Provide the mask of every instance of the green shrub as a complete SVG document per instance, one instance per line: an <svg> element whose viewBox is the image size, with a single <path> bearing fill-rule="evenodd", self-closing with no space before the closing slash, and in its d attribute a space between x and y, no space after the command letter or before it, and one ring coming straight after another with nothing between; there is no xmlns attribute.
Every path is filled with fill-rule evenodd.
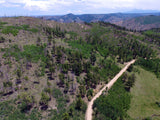
<svg viewBox="0 0 160 120"><path fill-rule="evenodd" d="M17 35L19 31L20 30L16 29L12 26L8 26L5 28L3 28L1 32L4 34L9 34L10 32L13 36L17 36Z"/></svg>
<svg viewBox="0 0 160 120"><path fill-rule="evenodd" d="M3 86L6 87L12 87L12 82L10 81L8 82L3 82Z"/></svg>
<svg viewBox="0 0 160 120"><path fill-rule="evenodd" d="M0 26L2 25L9 24L7 22L0 22Z"/></svg>
<svg viewBox="0 0 160 120"><path fill-rule="evenodd" d="M37 61L41 59L44 63L46 61L46 57L44 55L44 51L45 45L43 46L30 45L26 45L25 44L24 49L22 52L19 48L18 45L15 45L11 46L12 47L6 49L5 51L5 55L4 53L3 57L7 57L11 56L15 57L17 61L23 58L24 58L32 62L39 62Z"/></svg>
<svg viewBox="0 0 160 120"><path fill-rule="evenodd" d="M90 56L91 51L94 46L91 45L86 43L87 42L82 42L80 45L80 41L68 41L69 44L72 48L77 49L81 52L84 58L89 58Z"/></svg>
<svg viewBox="0 0 160 120"><path fill-rule="evenodd" d="M24 78L27 82L29 80L28 76L25 76Z"/></svg>
<svg viewBox="0 0 160 120"><path fill-rule="evenodd" d="M64 95L62 93L59 89L55 88L53 90L52 96L53 94L53 97L57 99L58 98Z"/></svg>
<svg viewBox="0 0 160 120"><path fill-rule="evenodd" d="M41 98L40 102L44 104L48 105L49 100L50 102L50 97L48 96L49 95L43 92L41 94Z"/></svg>
<svg viewBox="0 0 160 120"><path fill-rule="evenodd" d="M11 112L12 111L15 109L11 104L10 106L11 101L6 101L4 102L0 102L0 117L1 119L5 119Z"/></svg>
<svg viewBox="0 0 160 120"><path fill-rule="evenodd" d="M92 96L93 96L93 89L89 89L87 92L87 97Z"/></svg>
<svg viewBox="0 0 160 120"><path fill-rule="evenodd" d="M19 32L19 30L23 30L30 31L35 33L38 32L38 29L34 28L30 28L30 26L28 25L22 25L20 26L9 26L3 27L1 32L4 34L9 34L10 32L13 36L17 36L17 35ZM1 25L0 24L0 26L1 26Z"/></svg>
<svg viewBox="0 0 160 120"><path fill-rule="evenodd" d="M34 33L37 33L38 31L39 30L35 28L31 28L31 29L28 30L32 32Z"/></svg>
<svg viewBox="0 0 160 120"><path fill-rule="evenodd" d="M22 25L22 29L24 30L28 30L30 26L28 25Z"/></svg>

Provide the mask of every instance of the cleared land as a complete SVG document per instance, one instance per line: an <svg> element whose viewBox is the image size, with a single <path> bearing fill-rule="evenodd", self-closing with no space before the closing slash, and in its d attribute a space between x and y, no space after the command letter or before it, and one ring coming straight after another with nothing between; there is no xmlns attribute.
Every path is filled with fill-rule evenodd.
<svg viewBox="0 0 160 120"><path fill-rule="evenodd" d="M139 73L136 73L136 80L135 85L131 90L132 98L131 103L131 107L128 112L131 118L136 119L145 119L143 118L151 117L153 115L160 115L160 108L156 103L156 102L160 102L160 79L157 78L154 74L139 67L136 68L139 70ZM151 119L156 120L160 120L160 117L154 117Z"/></svg>

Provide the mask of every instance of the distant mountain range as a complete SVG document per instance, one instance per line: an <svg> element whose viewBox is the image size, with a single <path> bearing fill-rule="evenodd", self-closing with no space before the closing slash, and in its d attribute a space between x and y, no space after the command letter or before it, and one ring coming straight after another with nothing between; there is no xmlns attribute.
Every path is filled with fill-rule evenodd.
<svg viewBox="0 0 160 120"><path fill-rule="evenodd" d="M58 22L67 23L76 22L81 23L88 22L86 23L101 21L113 23L117 25L123 26L129 29L144 30L150 28L159 27L160 22L159 24L160 18L159 20L160 13L156 12L154 13L121 13L103 14L89 14L75 15L71 13L66 15L56 16L39 16L39 18L47 20L53 20ZM146 11L142 11L140 12L144 12Z"/></svg>
<svg viewBox="0 0 160 120"><path fill-rule="evenodd" d="M129 20L129 19L142 16L153 15L159 16L160 14L160 13L120 13L104 14L89 14L75 15L71 13L70 14L58 16L41 16L40 18L48 20L54 20L54 21L67 23L74 22L94 22L101 21L113 23L121 22L125 20Z"/></svg>

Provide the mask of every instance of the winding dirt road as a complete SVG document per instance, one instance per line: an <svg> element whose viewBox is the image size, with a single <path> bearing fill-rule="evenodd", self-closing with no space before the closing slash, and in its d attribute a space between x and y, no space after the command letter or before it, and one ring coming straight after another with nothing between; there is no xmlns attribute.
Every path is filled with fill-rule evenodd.
<svg viewBox="0 0 160 120"><path fill-rule="evenodd" d="M96 94L88 104L88 106L85 116L85 120L92 120L92 115L93 111L92 107L95 100L101 95L104 90L108 87L108 91L118 79L128 68L129 66L135 62L135 60L131 60L133 61L128 62L126 65L114 78L107 84Z"/></svg>

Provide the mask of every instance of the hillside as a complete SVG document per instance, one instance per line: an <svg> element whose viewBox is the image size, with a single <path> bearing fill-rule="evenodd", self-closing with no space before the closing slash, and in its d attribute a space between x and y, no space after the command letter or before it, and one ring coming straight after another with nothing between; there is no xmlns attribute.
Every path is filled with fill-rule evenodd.
<svg viewBox="0 0 160 120"><path fill-rule="evenodd" d="M120 66L133 59L137 59L137 64L154 73L157 77L160 76L160 61L155 50L159 50L158 45L152 46L154 44L152 36L148 36L145 34L139 32L135 33L124 28L113 24L102 22L81 24L79 23L61 23L53 21L43 20L37 18L27 17L11 17L9 18L0 18L0 102L0 115L1 119L16 120L75 120L79 119L84 120L87 104L97 92L102 88L104 84L109 82L120 70ZM113 96L117 101L117 94L120 94L122 99L116 102L116 106L110 108L111 112L114 108L121 114L115 115L114 111L113 114L114 118L125 117L130 105L131 98L129 97L131 88L135 80L134 75L126 74L119 81L111 91L110 100ZM99 111L97 114L99 118L106 115L102 113L108 112L101 109L104 104L98 104L102 97L100 99L96 101L95 107L97 107ZM149 44L145 39L146 37L151 40ZM119 86L117 92L115 93L116 86ZM109 105L114 105L109 100ZM119 107L118 103L123 103ZM127 98L126 102L123 101Z"/></svg>
<svg viewBox="0 0 160 120"><path fill-rule="evenodd" d="M133 18L128 20L122 21L124 22L117 24L119 25L127 28L128 29L143 31L144 30L148 30L154 28L159 28L160 26L160 16L157 16L151 15L149 16L143 16L135 18Z"/></svg>

